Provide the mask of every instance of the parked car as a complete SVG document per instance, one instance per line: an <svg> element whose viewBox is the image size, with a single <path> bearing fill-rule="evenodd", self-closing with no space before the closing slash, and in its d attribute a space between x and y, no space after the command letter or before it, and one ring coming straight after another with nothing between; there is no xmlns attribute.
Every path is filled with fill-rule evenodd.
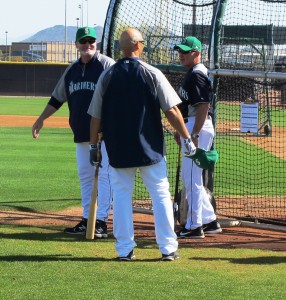
<svg viewBox="0 0 286 300"><path fill-rule="evenodd" d="M35 53L31 51L28 51L24 54L31 59L29 60L31 61L44 62L46 61L42 56Z"/></svg>

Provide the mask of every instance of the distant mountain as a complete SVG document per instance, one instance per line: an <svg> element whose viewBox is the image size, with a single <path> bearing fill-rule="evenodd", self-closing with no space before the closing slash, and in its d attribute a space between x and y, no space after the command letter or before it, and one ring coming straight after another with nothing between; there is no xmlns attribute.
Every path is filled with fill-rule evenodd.
<svg viewBox="0 0 286 300"><path fill-rule="evenodd" d="M22 42L53 42L65 42L65 26L63 25L56 25L56 26L45 29L38 32L32 36L20 42ZM67 42L74 42L76 34L77 28L76 26L67 26ZM95 29L96 29L97 37L97 42L100 42L102 38L103 31L103 27L99 26L96 26Z"/></svg>

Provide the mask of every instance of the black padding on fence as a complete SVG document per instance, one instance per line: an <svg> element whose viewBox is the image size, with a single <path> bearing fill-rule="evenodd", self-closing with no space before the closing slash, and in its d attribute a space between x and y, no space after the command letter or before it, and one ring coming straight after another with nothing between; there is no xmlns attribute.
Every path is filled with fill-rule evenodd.
<svg viewBox="0 0 286 300"><path fill-rule="evenodd" d="M31 63L0 63L0 95L5 96L50 96L56 84L60 77L63 73L67 66L67 64Z"/></svg>

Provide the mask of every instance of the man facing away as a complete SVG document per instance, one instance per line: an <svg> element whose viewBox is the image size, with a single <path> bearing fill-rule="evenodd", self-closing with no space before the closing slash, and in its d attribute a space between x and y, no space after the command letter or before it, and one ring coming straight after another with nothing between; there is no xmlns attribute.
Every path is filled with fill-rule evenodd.
<svg viewBox="0 0 286 300"><path fill-rule="evenodd" d="M98 133L102 130L111 167L111 183L113 191L113 231L116 242L115 246L118 254L118 260L129 261L135 258L133 249L136 245L134 238L134 228L132 214L132 195L136 170L139 169L144 183L151 196L154 214L156 241L162 256L161 261L173 261L179 257L177 252L178 246L177 238L174 229L174 220L172 204L167 175L167 167L165 157L165 148L163 130L161 118L161 110L164 112L169 122L186 141L186 151L190 152L193 145L189 144L190 138L181 114L177 106L181 101L178 96L164 75L157 69L139 60L145 44L141 33L136 29L128 28L121 35L119 43L124 57L111 67L103 72L100 78L90 106L88 112L92 117L90 142L93 149L90 153L91 161L97 164L97 153Z"/></svg>

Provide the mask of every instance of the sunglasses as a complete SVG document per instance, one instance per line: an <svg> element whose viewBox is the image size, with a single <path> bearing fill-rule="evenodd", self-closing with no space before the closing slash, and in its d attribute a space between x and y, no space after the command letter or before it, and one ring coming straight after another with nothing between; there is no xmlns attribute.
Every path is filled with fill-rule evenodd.
<svg viewBox="0 0 286 300"><path fill-rule="evenodd" d="M95 43L96 39L92 38L88 39L83 39L79 40L80 45L81 44L85 44L87 43L91 44Z"/></svg>
<svg viewBox="0 0 286 300"><path fill-rule="evenodd" d="M145 41L144 40L140 40L138 41L134 40L133 43L140 43L144 45L145 43Z"/></svg>
<svg viewBox="0 0 286 300"><path fill-rule="evenodd" d="M191 52L194 52L190 50L189 51L179 50L178 50L178 53L183 54L187 54Z"/></svg>

